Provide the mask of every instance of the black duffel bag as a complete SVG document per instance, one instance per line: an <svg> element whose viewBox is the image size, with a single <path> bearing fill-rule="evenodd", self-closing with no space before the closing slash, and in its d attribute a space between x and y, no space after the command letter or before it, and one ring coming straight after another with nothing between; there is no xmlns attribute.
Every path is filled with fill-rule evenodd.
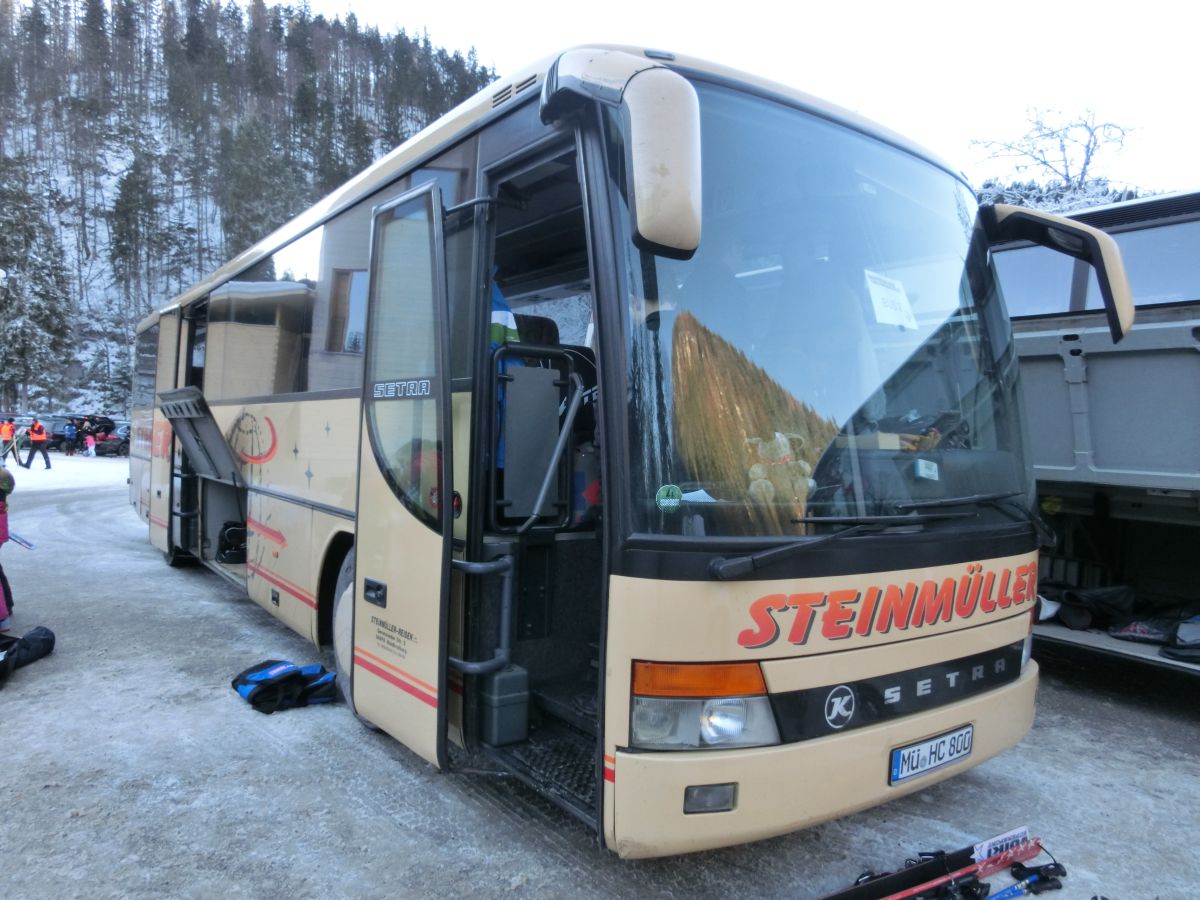
<svg viewBox="0 0 1200 900"><path fill-rule="evenodd" d="M10 673L16 669L42 658L53 651L55 644L55 635L51 630L43 626L37 626L19 638L9 635L0 635L0 689Z"/></svg>

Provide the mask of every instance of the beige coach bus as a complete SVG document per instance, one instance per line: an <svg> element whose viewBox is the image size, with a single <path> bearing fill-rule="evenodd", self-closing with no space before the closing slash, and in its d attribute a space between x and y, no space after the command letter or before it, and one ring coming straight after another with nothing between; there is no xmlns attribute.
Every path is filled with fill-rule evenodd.
<svg viewBox="0 0 1200 900"><path fill-rule="evenodd" d="M1008 315L996 286L989 248L999 240L1031 239L1095 265L1116 339L1130 326L1131 309L1118 255L1106 236L1078 223L1000 205L980 210L960 174L899 136L792 89L670 53L602 47L573 49L497 84L438 120L343 187L146 319L139 328L131 499L168 562L193 558L245 587L251 599L315 642L330 645L352 710L442 770L485 759L575 815L622 857L674 854L775 836L921 789L1013 746L1032 724L1038 670L1028 657L1039 542Z"/></svg>

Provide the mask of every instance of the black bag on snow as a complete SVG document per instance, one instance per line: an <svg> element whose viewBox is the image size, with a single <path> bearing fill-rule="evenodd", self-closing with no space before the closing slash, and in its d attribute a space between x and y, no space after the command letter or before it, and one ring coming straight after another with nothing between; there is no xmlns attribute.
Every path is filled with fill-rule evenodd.
<svg viewBox="0 0 1200 900"><path fill-rule="evenodd" d="M267 714L282 710L337 700L336 675L319 664L300 666L285 660L265 660L239 673L231 682L231 687L258 711Z"/></svg>
<svg viewBox="0 0 1200 900"><path fill-rule="evenodd" d="M0 635L0 687L2 687L9 674L17 668L28 664L47 655L53 651L55 643L55 635L51 630L43 626L37 626L20 638L9 635Z"/></svg>

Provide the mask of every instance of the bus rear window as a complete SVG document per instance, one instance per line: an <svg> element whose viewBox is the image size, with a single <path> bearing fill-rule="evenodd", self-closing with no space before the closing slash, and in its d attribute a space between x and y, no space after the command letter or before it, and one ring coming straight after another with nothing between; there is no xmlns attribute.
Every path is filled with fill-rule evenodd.
<svg viewBox="0 0 1200 900"><path fill-rule="evenodd" d="M1200 220L1116 232L1112 235L1120 249L1136 304L1140 307L1200 300L1200 268L1194 262L1200 254ZM1062 314L1070 312L1101 311L1103 306L1096 279L1090 267L1046 248L1030 246L996 253L995 260L1010 315L1014 317Z"/></svg>

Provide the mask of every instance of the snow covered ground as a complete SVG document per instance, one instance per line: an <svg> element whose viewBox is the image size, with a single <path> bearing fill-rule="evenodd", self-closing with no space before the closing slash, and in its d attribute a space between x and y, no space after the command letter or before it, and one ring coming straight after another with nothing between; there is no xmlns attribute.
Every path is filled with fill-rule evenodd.
<svg viewBox="0 0 1200 900"><path fill-rule="evenodd" d="M53 469L16 470L11 526L38 546L33 552L8 544L0 555L16 594L15 633L46 624L59 639L54 654L16 672L0 692L0 775L6 788L0 815L1 895L7 900L58 898L461 897L818 897L846 886L865 870L888 871L922 850L955 848L1027 824L1067 868L1063 900L1103 895L1113 900L1193 897L1200 881L1200 703L1200 683L1169 673L1080 658L1045 659L1035 729L1016 749L924 792L799 833L746 846L672 859L624 863L597 847L593 836L576 822L509 782L479 773L439 774L387 736L367 731L340 705L260 715L228 687L233 674L265 658L319 661L324 654L245 599L237 588L202 568L169 569L126 500L126 460L52 456ZM790 772L788 779L819 779L820 773Z"/></svg>
<svg viewBox="0 0 1200 900"><path fill-rule="evenodd" d="M46 470L40 453L34 458L30 470L17 466L10 458L5 461L5 467L13 474L16 484L12 501L19 506L20 495L35 491L58 490L70 488L97 488L126 483L129 473L129 462L127 458L108 456L91 458L80 455L68 457L52 451L48 454L51 461L51 470ZM22 464L28 455L26 450L21 457Z"/></svg>

